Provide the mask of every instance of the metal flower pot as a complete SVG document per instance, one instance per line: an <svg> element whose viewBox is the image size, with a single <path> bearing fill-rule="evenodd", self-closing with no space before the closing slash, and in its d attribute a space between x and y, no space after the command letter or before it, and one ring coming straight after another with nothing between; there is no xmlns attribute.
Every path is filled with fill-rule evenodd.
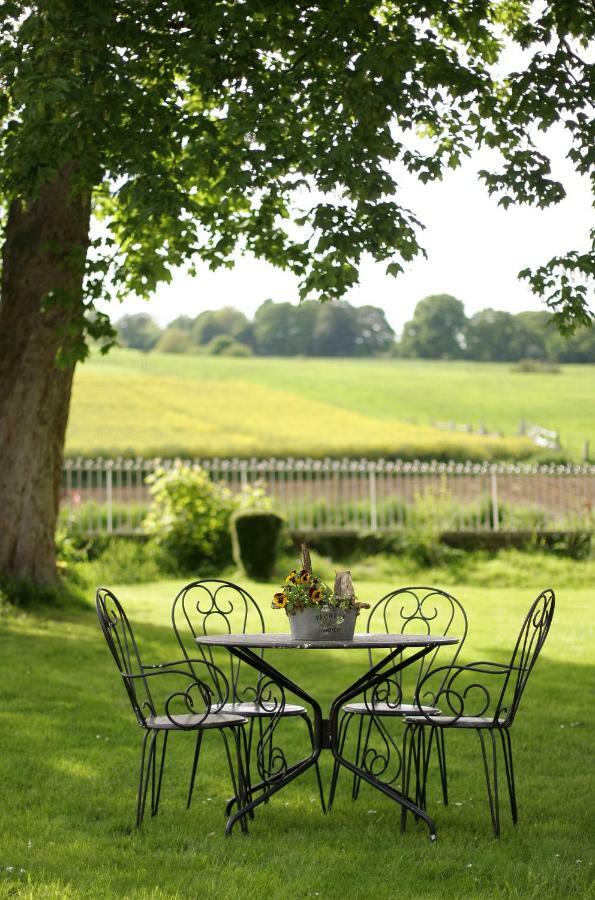
<svg viewBox="0 0 595 900"><path fill-rule="evenodd" d="M314 608L308 608L288 615L293 640L306 640L310 641L323 640L329 640L348 641L353 639L358 610L354 608L344 610L326 606L322 606Z"/></svg>

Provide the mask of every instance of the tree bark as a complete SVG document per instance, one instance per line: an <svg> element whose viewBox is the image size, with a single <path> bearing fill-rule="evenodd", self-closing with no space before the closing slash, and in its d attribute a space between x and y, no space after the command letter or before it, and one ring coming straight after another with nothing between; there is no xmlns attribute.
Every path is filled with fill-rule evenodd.
<svg viewBox="0 0 595 900"><path fill-rule="evenodd" d="M89 239L90 211L90 191L73 191L73 169L66 165L46 188L29 204L19 197L10 203L4 244L0 301L0 575L27 580L39 586L56 584L55 533L59 503L63 452L75 363L67 348L80 335L82 326L84 262ZM65 350L65 361L58 365L57 352Z"/></svg>

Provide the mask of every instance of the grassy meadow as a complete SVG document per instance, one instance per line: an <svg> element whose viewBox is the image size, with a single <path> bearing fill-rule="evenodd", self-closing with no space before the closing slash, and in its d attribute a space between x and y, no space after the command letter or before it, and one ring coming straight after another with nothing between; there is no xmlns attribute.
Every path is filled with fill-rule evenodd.
<svg viewBox="0 0 595 900"><path fill-rule="evenodd" d="M223 806L230 790L217 735L206 737L192 808L186 812L185 799L193 748L193 737L181 733L171 739L159 815L134 831L134 798L141 736L92 609L62 612L12 610L0 618L0 769L3 775L0 814L0 896L52 900L68 898L131 898L159 900L190 898L341 898L529 898L594 897L592 824L593 796L592 765L595 637L589 563L572 563L572 578L565 579L572 561L551 559L549 572L539 575L539 557L488 561L468 580L443 580L447 573L399 571L398 580L441 583L461 599L471 622L463 659L507 659L522 618L535 594L549 582L557 591L557 609L551 633L531 678L513 732L520 824L514 828L502 796L502 838L492 837L479 744L474 733L447 735L450 805L442 807L436 776L430 783L428 804L437 824L438 844L430 845L425 827L410 824L405 836L399 833L399 812L392 802L365 785L356 803L350 799L350 778L342 773L333 812L325 818L319 808L313 774L298 780L258 810L249 835L225 838ZM140 585L115 585L134 623L145 663L178 658L169 620L170 603L180 583L164 581ZM275 662L326 704L367 665L364 652L280 652ZM393 573L352 566L360 598L374 600L395 584L396 560ZM284 614L268 608L274 584L246 584L260 602L270 630L287 630ZM298 725L286 724L286 750L306 752L305 738ZM324 753L322 775L328 785L332 763Z"/></svg>
<svg viewBox="0 0 595 900"><path fill-rule="evenodd" d="M511 365L407 360L235 358L149 354L116 348L106 358L95 355L77 370L67 441L68 454L196 455L201 456L352 455L486 459L524 458L540 452L532 443L517 436L521 418L560 432L563 454L579 462L585 439L595 448L595 366L563 366L558 374L513 372ZM503 433L503 439L432 428L431 421L465 423Z"/></svg>

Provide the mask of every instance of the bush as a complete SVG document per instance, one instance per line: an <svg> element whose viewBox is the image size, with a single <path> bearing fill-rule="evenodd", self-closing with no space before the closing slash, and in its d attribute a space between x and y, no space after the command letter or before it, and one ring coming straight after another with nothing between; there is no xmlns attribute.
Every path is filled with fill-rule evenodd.
<svg viewBox="0 0 595 900"><path fill-rule="evenodd" d="M89 554L90 560L84 571L93 587L100 584L107 585L115 583L141 583L159 580L163 573L162 569L168 567L161 564L161 552L154 542L138 538L114 536L110 538L99 552L95 552L94 558Z"/></svg>
<svg viewBox="0 0 595 900"><path fill-rule="evenodd" d="M232 516L231 525L231 531L234 561L248 577L264 581L269 580L273 572L279 548L283 522L282 518L273 512L265 511L245 511L239 510Z"/></svg>
<svg viewBox="0 0 595 900"><path fill-rule="evenodd" d="M525 358L518 361L515 365L511 367L511 371L525 373L544 373L555 374L560 373L561 370L559 365L555 362L544 360L529 359Z"/></svg>
<svg viewBox="0 0 595 900"><path fill-rule="evenodd" d="M200 566L223 566L231 562L231 546L229 532L229 520L235 505L232 493L226 488L211 481L208 475L201 467L179 463L171 469L158 469L147 480L152 498L152 505L144 522L145 530L162 553L164 565L176 571L193 572Z"/></svg>
<svg viewBox="0 0 595 900"><path fill-rule="evenodd" d="M233 339L230 335L220 334L214 337L206 346L205 350L207 354L212 355L235 356L252 356L252 349L245 344Z"/></svg>

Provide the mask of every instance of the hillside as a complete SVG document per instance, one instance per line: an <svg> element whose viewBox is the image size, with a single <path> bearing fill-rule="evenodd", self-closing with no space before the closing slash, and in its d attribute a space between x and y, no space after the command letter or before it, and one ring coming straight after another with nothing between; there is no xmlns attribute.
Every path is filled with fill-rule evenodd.
<svg viewBox="0 0 595 900"><path fill-rule="evenodd" d="M487 459L522 458L536 452L532 445L516 436L521 417L560 432L565 456L579 461L584 441L590 438L595 449L595 366L564 366L559 374L512 372L509 364L493 364L398 360L235 358L150 354L118 349L104 357L94 356L77 371L67 442L68 454L217 455L356 455ZM506 435L504 440L431 428L431 421L469 423L477 428L481 423Z"/></svg>

